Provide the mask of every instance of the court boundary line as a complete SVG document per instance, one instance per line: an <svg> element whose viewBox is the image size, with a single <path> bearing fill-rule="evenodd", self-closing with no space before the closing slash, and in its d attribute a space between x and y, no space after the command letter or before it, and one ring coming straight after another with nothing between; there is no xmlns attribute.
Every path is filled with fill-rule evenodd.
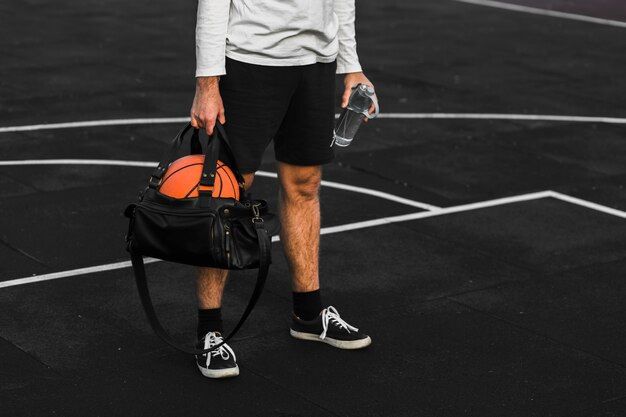
<svg viewBox="0 0 626 417"><path fill-rule="evenodd" d="M44 159L42 160L16 160L0 161L0 167L5 166L21 166L44 165L88 165L135 167L155 168L159 162L145 161L115 160L89 159ZM440 209L441 207L405 198L389 193L368 188L345 184L326 180L322 180L321 185L325 187L354 192L379 198L417 208L425 210L433 210ZM255 175L261 177L274 178L278 178L277 173L266 171L257 171Z"/></svg>
<svg viewBox="0 0 626 417"><path fill-rule="evenodd" d="M550 190L542 191L501 198L431 210L352 223L343 225L326 227L321 229L321 234L325 235L383 225L434 217L517 203L537 200L545 198L552 198L606 214L626 219L626 212L582 199ZM124 261L107 264L27 277L0 282L0 288L5 288L33 283L42 282L76 276L127 268L131 266L131 261ZM160 260L152 258L145 258L148 263L160 262ZM271 241L279 241L277 235Z"/></svg>
<svg viewBox="0 0 626 417"><path fill-rule="evenodd" d="M595 203L593 202L554 191L549 191L549 196L556 199L593 210L614 216L626 219L626 211L616 209Z"/></svg>
<svg viewBox="0 0 626 417"><path fill-rule="evenodd" d="M626 22L572 13L534 7L526 6L515 4L491 0L454 0L454 1L468 4L496 8L506 10L559 18L570 20L578 21L622 28L626 28Z"/></svg>
<svg viewBox="0 0 626 417"><path fill-rule="evenodd" d="M48 165L93 165L114 166L141 167L152 168L157 166L158 162L146 161L115 160L84 159L49 159L45 160L24 160L0 161L0 166ZM434 211L443 210L443 208L433 205L401 197L388 193L367 188L350 185L331 181L323 180L322 185L327 187L350 191L373 196L406 205L423 209L427 211ZM557 192L553 191L543 191L546 197L550 197L592 209L619 217L626 218L626 212L615 209ZM278 177L276 173L265 171L259 171L255 174L261 177L274 178Z"/></svg>
<svg viewBox="0 0 626 417"><path fill-rule="evenodd" d="M590 123L626 124L626 118L599 116L552 115L524 114L483 113L380 113L377 118L386 119L457 119L480 120L499 120L532 121L568 122ZM81 128L115 126L149 125L160 124L172 124L189 122L189 117L164 117L162 118L141 118L111 119L50 123L0 127L0 133L6 133L47 130Z"/></svg>
<svg viewBox="0 0 626 417"><path fill-rule="evenodd" d="M626 124L626 118L598 116L549 115L527 114L478 113L384 113L377 116L381 118L398 119L447 119L488 120L530 121L566 122L587 123L620 124Z"/></svg>

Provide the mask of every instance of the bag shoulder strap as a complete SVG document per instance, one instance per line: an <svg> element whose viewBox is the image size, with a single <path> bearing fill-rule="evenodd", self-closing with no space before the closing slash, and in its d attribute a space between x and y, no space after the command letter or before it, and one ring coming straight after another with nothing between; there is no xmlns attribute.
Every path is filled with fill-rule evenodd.
<svg viewBox="0 0 626 417"><path fill-rule="evenodd" d="M205 349L198 349L183 345L176 341L161 324L154 309L148 287L144 264L142 255L136 253L131 251L131 259L133 270L141 301L151 326L156 334L166 343L175 348L186 353L197 355L201 355L218 349L232 338L237 333L244 323L255 306L263 290L268 275L270 260L270 238L264 226L263 222L255 222L255 230L259 246L260 263L255 286L250 299L239 321L235 327L225 338L223 342L211 348Z"/></svg>

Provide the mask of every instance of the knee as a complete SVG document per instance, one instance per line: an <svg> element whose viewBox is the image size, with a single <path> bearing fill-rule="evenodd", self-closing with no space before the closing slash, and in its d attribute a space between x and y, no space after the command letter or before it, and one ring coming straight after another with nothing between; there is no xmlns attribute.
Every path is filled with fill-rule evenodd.
<svg viewBox="0 0 626 417"><path fill-rule="evenodd" d="M321 181L321 170L310 167L304 167L306 168L297 169L293 172L285 173L283 172L280 179L281 191L284 197L293 200L306 201L317 200L319 197L319 192Z"/></svg>

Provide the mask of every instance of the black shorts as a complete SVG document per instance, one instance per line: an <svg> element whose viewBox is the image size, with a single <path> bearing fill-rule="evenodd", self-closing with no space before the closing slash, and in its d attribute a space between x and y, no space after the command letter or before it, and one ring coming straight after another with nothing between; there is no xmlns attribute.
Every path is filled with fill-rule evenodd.
<svg viewBox="0 0 626 417"><path fill-rule="evenodd" d="M285 67L264 66L245 63L226 58L226 75L222 76L220 82L220 91L224 105L226 120L225 128L231 143L236 163L241 173L253 173L259 169L264 151L273 138L276 160L290 164L304 166L322 165L334 160L334 151L331 147L334 125L335 77L336 63L319 63L310 65Z"/></svg>

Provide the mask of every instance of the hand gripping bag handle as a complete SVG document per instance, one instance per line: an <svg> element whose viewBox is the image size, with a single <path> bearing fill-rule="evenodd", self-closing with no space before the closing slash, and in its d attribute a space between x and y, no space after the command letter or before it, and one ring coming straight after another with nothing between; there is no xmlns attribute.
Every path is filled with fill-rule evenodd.
<svg viewBox="0 0 626 417"><path fill-rule="evenodd" d="M176 349L189 354L201 355L218 349L227 342L237 333L244 323L255 306L262 293L268 274L270 262L270 239L266 229L262 221L256 221L254 222L259 248L259 252L260 262L255 286L250 299L239 321L232 331L226 336L223 342L211 348L203 349L199 349L183 345L176 341L162 325L159 320L153 305L148 287L144 264L142 255L135 253L131 251L131 261L141 301L153 331L166 343Z"/></svg>

